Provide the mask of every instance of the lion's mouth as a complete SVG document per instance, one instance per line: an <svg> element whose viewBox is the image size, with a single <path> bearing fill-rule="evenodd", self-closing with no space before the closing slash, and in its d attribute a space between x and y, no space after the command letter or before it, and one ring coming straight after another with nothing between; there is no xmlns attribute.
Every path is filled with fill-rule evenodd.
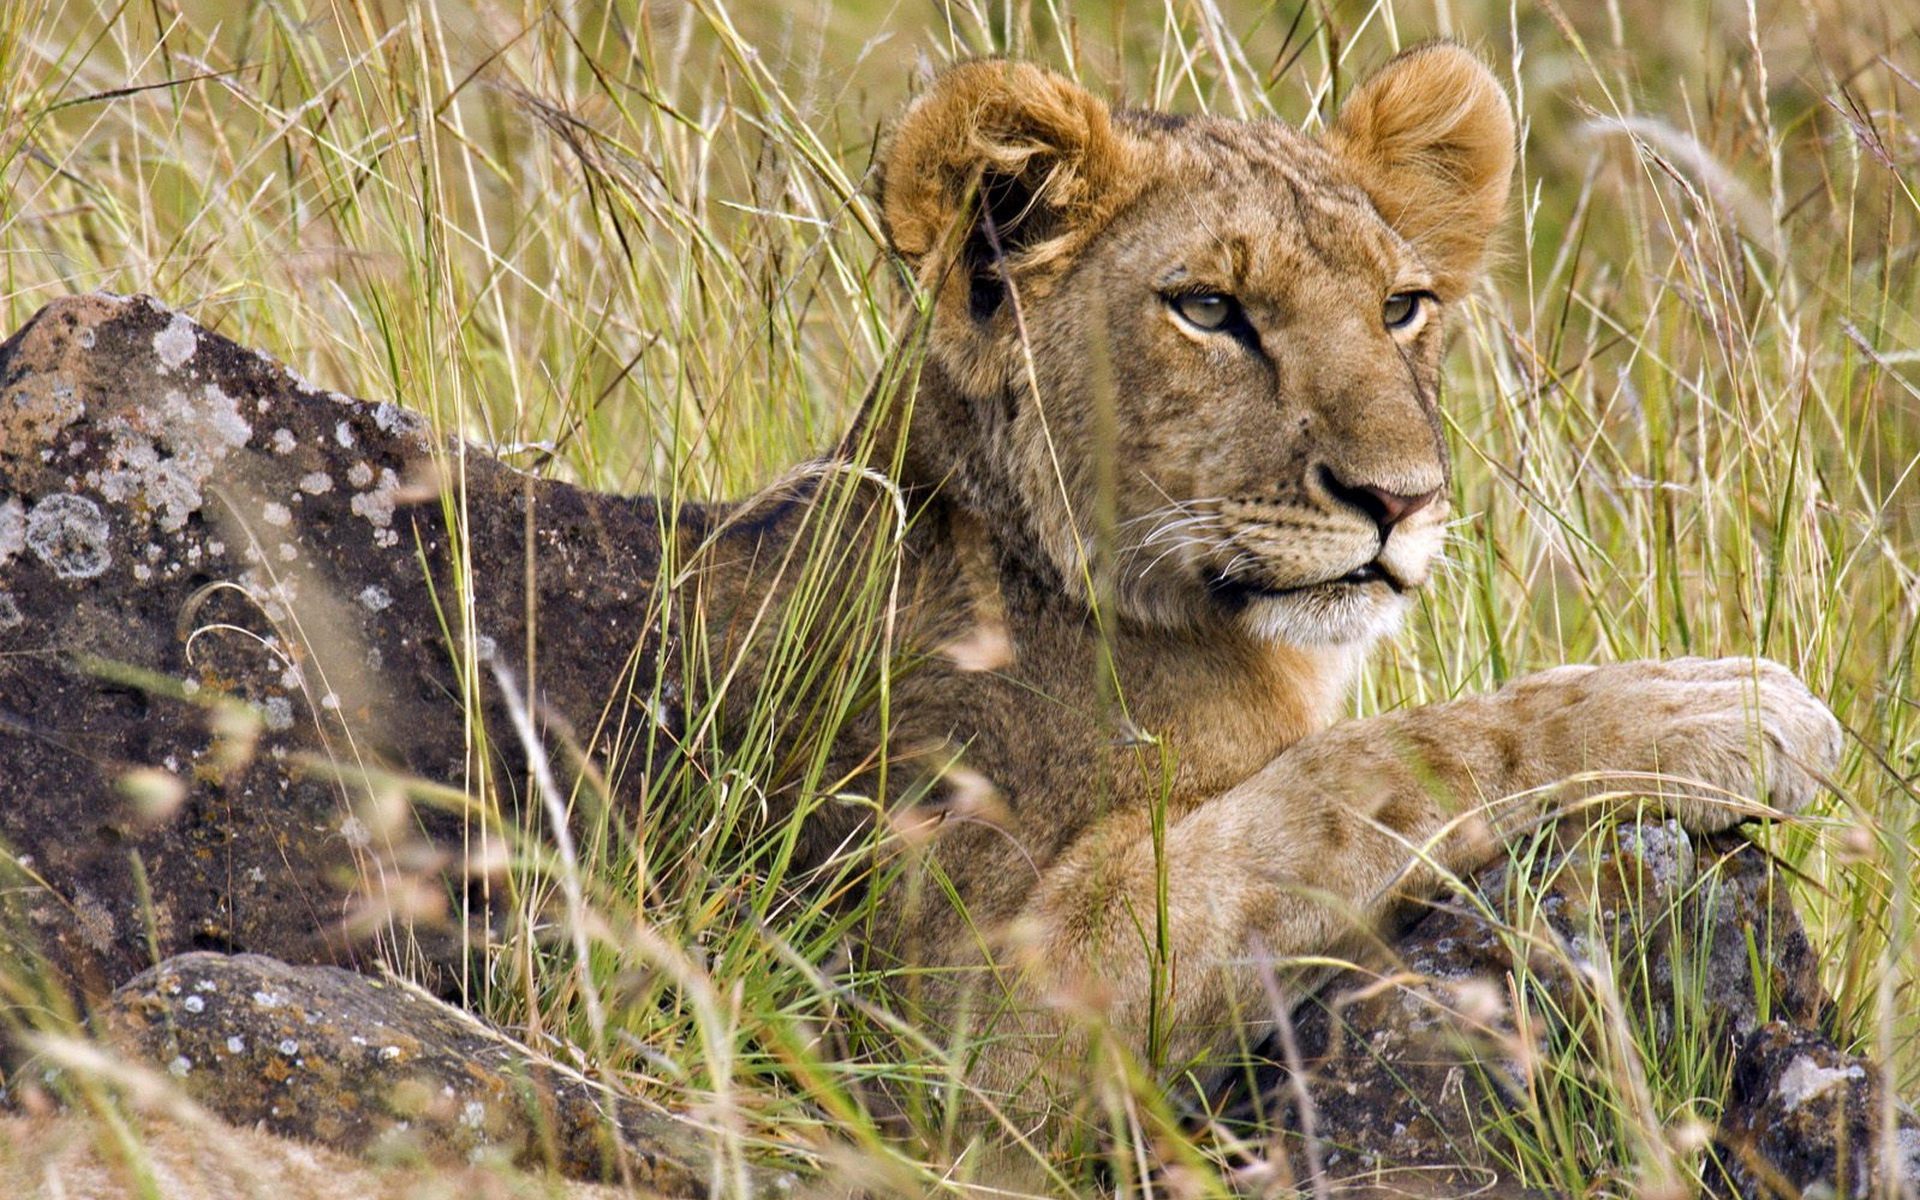
<svg viewBox="0 0 1920 1200"><path fill-rule="evenodd" d="M1274 585L1249 574L1218 571L1209 574L1207 586L1216 599L1231 608L1237 609L1258 600L1311 595L1327 595L1380 582L1397 596L1409 589L1376 559L1340 575L1303 584Z"/></svg>
<svg viewBox="0 0 1920 1200"><path fill-rule="evenodd" d="M1326 582L1338 585L1358 585L1376 581L1385 583L1396 592L1404 590L1376 560L1363 565L1337 578Z"/></svg>

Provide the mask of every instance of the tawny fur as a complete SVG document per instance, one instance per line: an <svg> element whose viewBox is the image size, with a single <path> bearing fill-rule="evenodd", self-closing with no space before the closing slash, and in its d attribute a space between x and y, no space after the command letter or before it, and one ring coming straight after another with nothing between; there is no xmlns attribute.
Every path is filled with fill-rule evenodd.
<svg viewBox="0 0 1920 1200"><path fill-rule="evenodd" d="M1390 904L1490 855L1495 831L1591 787L1549 788L1582 772L1666 773L1708 786L1668 789L1675 812L1700 830L1752 816L1734 796L1797 808L1838 751L1838 728L1820 703L1778 666L1747 661L1631 664L1525 680L1493 696L1336 726L1354 667L1427 579L1448 514L1449 467L1437 402L1444 316L1469 288L1507 202L1515 130L1502 89L1471 53L1444 42L1406 52L1357 89L1324 139L1275 123L1115 112L1063 79L1029 65L979 61L949 70L907 113L882 164L882 209L897 249L932 298L924 360L905 420L876 401L862 428L904 448L900 480L920 516L906 549L923 631L947 628L930 614L976 611L961 563L994 562L992 619L1004 622L1010 662L993 672L931 668L903 681L894 702L911 736L942 740L1008 797L996 820L949 821L925 854L965 900L966 922L928 902L895 922L903 958L977 967L922 990L933 1018L967 1024L984 1039L981 1079L1032 1102L1056 1079L1070 1095L1090 1012L1058 1000L1099 996L1091 1022L1136 1052L1157 1044L1167 1069L1204 1061L1273 1017L1262 978L1276 959L1327 952L1365 934ZM1182 316L1183 296L1231 297L1232 326L1211 331ZM1170 991L1152 1003L1152 946L1170 945ZM1387 320L1390 297L1417 296L1412 320Z"/></svg>

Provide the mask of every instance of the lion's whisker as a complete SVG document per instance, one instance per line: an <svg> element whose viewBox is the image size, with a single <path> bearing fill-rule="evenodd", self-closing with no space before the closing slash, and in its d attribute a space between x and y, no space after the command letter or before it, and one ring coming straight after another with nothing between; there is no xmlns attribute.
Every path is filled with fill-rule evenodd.
<svg viewBox="0 0 1920 1200"><path fill-rule="evenodd" d="M1156 527L1133 545L1132 550L1143 550L1172 537L1190 536L1190 532L1212 524L1218 525L1222 519L1216 514L1202 514L1166 522Z"/></svg>
<svg viewBox="0 0 1920 1200"><path fill-rule="evenodd" d="M1164 550L1138 572L1136 578L1142 580L1163 560L1183 550L1203 548L1208 544L1197 538L1184 538Z"/></svg>

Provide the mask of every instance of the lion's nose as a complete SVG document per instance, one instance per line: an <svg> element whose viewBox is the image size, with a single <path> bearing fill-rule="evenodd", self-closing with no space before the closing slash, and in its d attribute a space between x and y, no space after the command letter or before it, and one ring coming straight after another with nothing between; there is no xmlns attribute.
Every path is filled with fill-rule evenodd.
<svg viewBox="0 0 1920 1200"><path fill-rule="evenodd" d="M1438 487L1415 494L1402 493L1369 483L1350 484L1340 479L1330 469L1322 468L1323 482L1329 493L1338 500L1365 513L1377 526L1383 538L1398 524L1434 501L1441 491Z"/></svg>

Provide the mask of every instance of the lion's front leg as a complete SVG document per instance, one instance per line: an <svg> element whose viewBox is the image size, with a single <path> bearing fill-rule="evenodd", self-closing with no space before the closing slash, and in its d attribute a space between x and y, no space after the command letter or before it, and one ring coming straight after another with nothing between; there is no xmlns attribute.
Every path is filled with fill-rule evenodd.
<svg viewBox="0 0 1920 1200"><path fill-rule="evenodd" d="M996 1054L1001 1077L1085 1049L1086 1025L1102 1026L1138 1054L1156 1044L1173 1067L1242 1038L1246 1026L1272 1020L1266 981L1276 962L1335 951L1372 931L1388 903L1431 890L1439 874L1472 870L1498 851L1498 837L1559 808L1617 794L1650 797L1695 831L1713 831L1770 811L1796 811L1813 797L1840 750L1840 729L1824 705L1784 668L1761 659L1692 660L1562 668L1525 678L1491 695L1340 725L1304 740L1240 785L1170 822L1156 839L1146 814L1117 814L1078 841L1049 867L1019 926L1027 953L1013 996L1023 1013L1011 1028L1048 1037L1042 1048L1015 1034ZM1072 1014L1074 997L1093 998L1100 1020L1089 1023Z"/></svg>

